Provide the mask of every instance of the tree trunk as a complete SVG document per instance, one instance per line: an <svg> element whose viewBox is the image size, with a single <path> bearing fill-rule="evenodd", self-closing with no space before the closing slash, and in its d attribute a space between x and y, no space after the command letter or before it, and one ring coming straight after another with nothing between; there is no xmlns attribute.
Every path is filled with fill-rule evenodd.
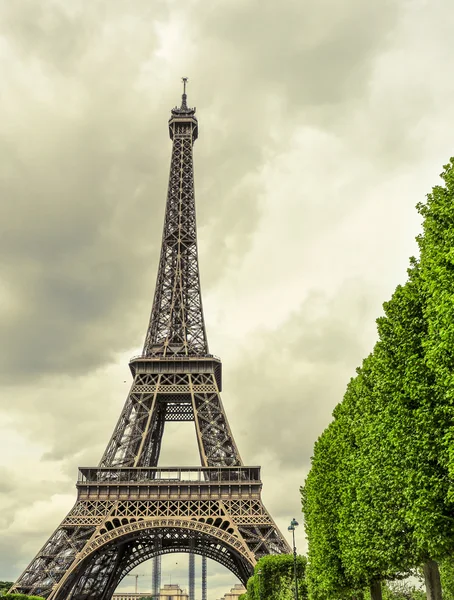
<svg viewBox="0 0 454 600"><path fill-rule="evenodd" d="M423 566L425 581L426 588L427 600L442 600L442 594L440 576L438 564L435 560L430 559L425 562Z"/></svg>
<svg viewBox="0 0 454 600"><path fill-rule="evenodd" d="M382 600L382 591L381 582L379 580L372 582L370 585L370 590L371 600Z"/></svg>

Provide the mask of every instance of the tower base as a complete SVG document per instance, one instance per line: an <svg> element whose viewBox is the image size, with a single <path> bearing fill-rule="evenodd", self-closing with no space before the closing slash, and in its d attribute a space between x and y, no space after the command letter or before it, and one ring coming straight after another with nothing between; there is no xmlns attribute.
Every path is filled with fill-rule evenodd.
<svg viewBox="0 0 454 600"><path fill-rule="evenodd" d="M224 565L245 584L252 573L256 562L262 555L288 553L290 549L261 501L260 467L242 467L80 468L77 485L78 497L76 504L14 586L12 592L43 596L52 600L109 600L119 583L127 573L144 561L159 555L176 552L192 552L212 559Z"/></svg>

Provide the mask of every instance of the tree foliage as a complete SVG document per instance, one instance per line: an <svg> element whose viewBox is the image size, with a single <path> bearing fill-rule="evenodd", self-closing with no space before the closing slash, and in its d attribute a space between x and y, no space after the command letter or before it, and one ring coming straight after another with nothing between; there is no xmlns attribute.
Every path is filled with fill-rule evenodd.
<svg viewBox="0 0 454 600"><path fill-rule="evenodd" d="M12 586L13 584L13 582L5 581L0 581L0 596L4 596Z"/></svg>
<svg viewBox="0 0 454 600"><path fill-rule="evenodd" d="M375 581L407 570L409 546L404 521L405 507L401 497L402 476L405 460L399 444L402 425L401 416L396 416L397 409L391 402L387 393L385 403L383 391L377 385L382 366L378 347L374 353L365 360L355 379L350 382L342 404L338 406L334 414L339 428L344 431L344 437L343 460L338 493L338 507L339 521L337 531L342 565L353 589L361 589L372 585Z"/></svg>
<svg viewBox="0 0 454 600"><path fill-rule="evenodd" d="M431 194L427 195L427 202L418 205L418 209L423 218L423 234L417 238L420 249L424 299L424 314L428 327L428 334L424 344L427 362L436 379L437 385L442 394L442 401L437 408L437 418L440 426L441 440L441 451L436 459L447 469L450 483L448 499L452 506L454 499L454 427L446 427L447 423L453 424L454 408L454 235L454 158L451 158L450 163L445 165L441 177L446 185L434 187Z"/></svg>
<svg viewBox="0 0 454 600"><path fill-rule="evenodd" d="M377 320L378 342L348 386L343 400L333 413L334 419L315 445L311 469L301 494L309 547L308 585L313 599L347 596L384 579L400 578L414 567L424 563L428 582L430 572L437 579L436 562L454 553L454 193L454 158L441 174L446 186L434 188L424 205L417 206L424 219L424 233L419 238L420 260L411 259L407 282L397 288L390 300L384 304L384 315Z"/></svg>
<svg viewBox="0 0 454 600"><path fill-rule="evenodd" d="M340 559L340 546L337 531L339 524L338 495L340 484L339 479L342 475L342 452L343 448L342 439L343 432L335 420L324 432L315 445L312 467L302 492L306 531L309 542L309 562L307 576L307 583L310 596L315 599L329 597L335 597L343 591L351 587L351 583L347 580L343 566Z"/></svg>
<svg viewBox="0 0 454 600"><path fill-rule="evenodd" d="M292 555L282 554L266 556L260 559L254 569L254 574L249 580L247 586L247 593L239 597L245 600L293 600L294 596L294 559ZM297 574L299 598L302 600L307 600L307 591L305 578L307 559L302 556L297 556Z"/></svg>
<svg viewBox="0 0 454 600"><path fill-rule="evenodd" d="M6 594L2 596L3 599L10 600L44 600L42 597L17 593L14 593L10 594Z"/></svg>
<svg viewBox="0 0 454 600"><path fill-rule="evenodd" d="M440 566L440 571L442 588L443 592L443 600L454 600L454 555L451 555L443 560Z"/></svg>

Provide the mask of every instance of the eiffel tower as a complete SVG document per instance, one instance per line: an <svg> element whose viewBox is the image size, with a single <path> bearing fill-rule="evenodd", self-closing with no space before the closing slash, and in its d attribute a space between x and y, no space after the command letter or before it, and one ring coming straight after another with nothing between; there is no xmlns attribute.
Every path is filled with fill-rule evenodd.
<svg viewBox="0 0 454 600"><path fill-rule="evenodd" d="M51 600L109 600L119 582L137 565L155 556L178 552L196 553L225 565L245 585L259 557L266 555L292 552L261 500L260 466L244 466L230 429L220 396L222 385L222 364L219 358L209 353L202 306L198 261L193 166L193 145L198 135L198 124L194 109L187 106L186 81L183 77L184 85L181 106L170 110L169 131L173 145L161 252L153 305L142 354L129 362L133 382L120 417L98 467L80 467L77 485L77 499L73 508L13 586L11 592L42 596ZM202 467L157 467L165 421L194 421Z"/></svg>

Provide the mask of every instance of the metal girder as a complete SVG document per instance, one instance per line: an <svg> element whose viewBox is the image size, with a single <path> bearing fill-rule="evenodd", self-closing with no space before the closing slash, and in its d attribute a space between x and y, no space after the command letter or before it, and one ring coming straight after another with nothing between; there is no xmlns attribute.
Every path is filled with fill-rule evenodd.
<svg viewBox="0 0 454 600"><path fill-rule="evenodd" d="M189 600L195 600L195 555L193 551L194 549L194 542L192 539L189 556L188 581L188 590Z"/></svg>
<svg viewBox="0 0 454 600"><path fill-rule="evenodd" d="M161 587L161 554L157 554L159 555L154 556L152 564L152 588L153 600L159 600L160 591Z"/></svg>
<svg viewBox="0 0 454 600"><path fill-rule="evenodd" d="M207 561L206 556L202 556L202 600L207 600Z"/></svg>

